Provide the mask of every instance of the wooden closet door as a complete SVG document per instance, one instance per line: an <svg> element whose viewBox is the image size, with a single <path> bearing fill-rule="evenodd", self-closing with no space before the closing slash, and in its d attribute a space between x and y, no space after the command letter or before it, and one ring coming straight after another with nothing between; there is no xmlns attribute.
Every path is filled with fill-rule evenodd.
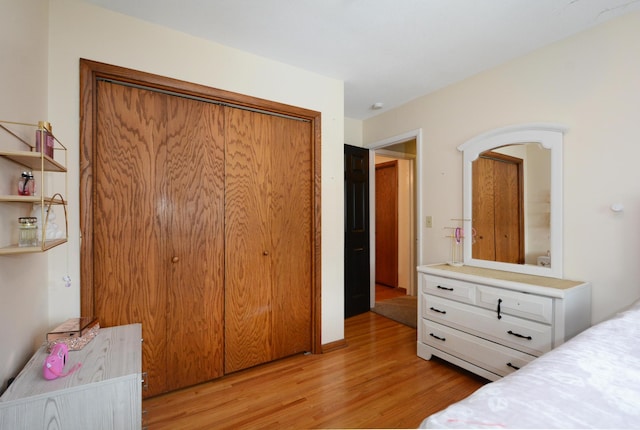
<svg viewBox="0 0 640 430"><path fill-rule="evenodd" d="M394 160L376 165L375 172L376 217L375 228L376 257L375 268L375 283L398 288L398 161Z"/></svg>
<svg viewBox="0 0 640 430"><path fill-rule="evenodd" d="M270 166L266 143L269 139L269 116L238 109L227 108L225 113L226 123L226 149L225 162L226 166L225 249L225 374L268 361L271 357L270 350L271 279L270 262L272 249L265 239L269 237L265 220L270 216L268 202L271 189L268 179Z"/></svg>
<svg viewBox="0 0 640 430"><path fill-rule="evenodd" d="M143 358L142 367L148 376L149 396L165 391L167 370L166 365L167 350L166 333L167 322L165 277L166 267L162 261L164 254L161 247L164 229L157 212L157 183L164 175L158 167L159 150L158 142L164 140L166 121L160 120L166 116L165 96L158 93L105 82L98 82L97 103L98 107L96 140L95 145L93 242L93 265L94 311L102 327L142 322L143 338Z"/></svg>
<svg viewBox="0 0 640 430"><path fill-rule="evenodd" d="M218 105L167 95L166 137L160 145L167 148L159 152L158 165L163 167L164 174L159 181L159 191L156 201L157 210L163 225L167 226L166 234L160 238L163 254L161 271L167 270L167 329L167 375L166 392L223 376L224 290L224 162L223 109Z"/></svg>
<svg viewBox="0 0 640 430"><path fill-rule="evenodd" d="M472 257L476 259L494 261L496 260L495 243L495 199L494 186L495 182L494 161L484 157L479 157L473 162L472 179L472 191L473 195L472 200L472 225L476 232L476 238L472 245Z"/></svg>
<svg viewBox="0 0 640 430"><path fill-rule="evenodd" d="M495 233L496 261L520 264L524 264L524 239L520 236L523 229L520 224L522 219L521 210L521 186L519 165L508 162L500 161L494 163L494 169L496 181L495 186Z"/></svg>
<svg viewBox="0 0 640 430"><path fill-rule="evenodd" d="M311 128L308 122L278 117L270 118L271 126L270 150L271 160L271 195L270 208L271 216L269 228L271 247L274 251L270 260L273 304L272 321L272 360L290 355L311 350L311 297L312 213L313 180L311 165Z"/></svg>
<svg viewBox="0 0 640 430"><path fill-rule="evenodd" d="M311 349L311 198L312 194L310 128L308 123L243 110L228 108L226 114L226 217L225 372L229 373L299 352Z"/></svg>
<svg viewBox="0 0 640 430"><path fill-rule="evenodd" d="M96 164L94 234L94 278L95 312L104 327L141 321L143 330L143 368L148 374L148 390L144 394L150 396L215 378L223 374L224 216L224 161L221 108L215 105L125 86L100 82L98 94L99 104Z"/></svg>
<svg viewBox="0 0 640 430"><path fill-rule="evenodd" d="M476 231L476 240L472 247L472 258L519 264L524 264L524 233L522 159L490 151L481 155L478 159L473 162L472 181L472 201L473 227Z"/></svg>

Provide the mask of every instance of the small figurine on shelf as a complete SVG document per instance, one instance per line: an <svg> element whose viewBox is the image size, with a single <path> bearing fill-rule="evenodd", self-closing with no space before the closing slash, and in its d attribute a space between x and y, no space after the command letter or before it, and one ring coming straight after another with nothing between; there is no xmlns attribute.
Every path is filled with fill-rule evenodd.
<svg viewBox="0 0 640 430"><path fill-rule="evenodd" d="M44 212L44 218L47 222L46 229L44 233L45 237L45 240L49 240L60 239L64 238L64 232L61 230L56 222L56 215L54 212L52 207L50 208L45 207ZM42 223L40 218L42 215L41 205L35 205L31 213L32 217L37 218L37 222L38 234L39 240L42 236Z"/></svg>
<svg viewBox="0 0 640 430"><path fill-rule="evenodd" d="M29 172L24 171L21 175L18 181L18 194L24 196L35 196L35 183L33 174L29 170Z"/></svg>
<svg viewBox="0 0 640 430"><path fill-rule="evenodd" d="M56 219L56 215L53 211L53 207L49 210L49 214L47 226L45 233L46 240L58 239L62 239L64 237L64 233L60 229L58 225L55 221Z"/></svg>

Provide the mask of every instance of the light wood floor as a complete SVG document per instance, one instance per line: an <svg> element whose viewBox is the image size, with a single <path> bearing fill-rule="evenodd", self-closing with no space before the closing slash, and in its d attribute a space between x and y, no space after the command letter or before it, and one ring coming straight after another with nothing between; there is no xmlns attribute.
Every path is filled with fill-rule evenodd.
<svg viewBox="0 0 640 430"><path fill-rule="evenodd" d="M142 408L146 410L145 424L150 430L171 429L262 429L357 428L416 428L425 417L470 394L487 381L435 358L429 361L416 357L416 330L373 313L369 312L345 320L345 336L348 346L328 353L315 355L299 355L226 376L217 380L190 388L145 400Z"/></svg>
<svg viewBox="0 0 640 430"><path fill-rule="evenodd" d="M375 289L375 300L376 302L385 300L401 296L407 295L407 292L405 288L398 287L398 288L389 287L381 284L376 284Z"/></svg>

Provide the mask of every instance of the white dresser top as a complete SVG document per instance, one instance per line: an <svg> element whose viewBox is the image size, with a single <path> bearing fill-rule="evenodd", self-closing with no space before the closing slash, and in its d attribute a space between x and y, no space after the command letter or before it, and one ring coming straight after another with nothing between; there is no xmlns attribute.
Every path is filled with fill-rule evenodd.
<svg viewBox="0 0 640 430"><path fill-rule="evenodd" d="M540 286L545 290L544 295L550 295L556 297L564 297L566 291L588 284L582 281L577 281L510 272L491 269L468 266L452 266L445 264L438 264L434 265L424 265L417 268L419 272L474 282L482 283L483 279L491 279L491 285L495 285L510 289L533 293L542 293Z"/></svg>
<svg viewBox="0 0 640 430"><path fill-rule="evenodd" d="M141 372L141 323L100 329L96 337L89 342L84 348L78 351L69 351L67 362L63 370L64 374L79 361L83 365L68 376L50 380L44 379L42 369L44 361L48 354L44 345L36 352L14 381L0 398L0 403L32 396L42 396L59 390L70 389L82 389L83 386L130 376Z"/></svg>

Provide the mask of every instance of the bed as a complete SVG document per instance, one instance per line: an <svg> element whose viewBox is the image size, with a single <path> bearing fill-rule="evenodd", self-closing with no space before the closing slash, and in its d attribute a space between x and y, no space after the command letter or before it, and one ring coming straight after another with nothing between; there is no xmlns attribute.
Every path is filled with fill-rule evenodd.
<svg viewBox="0 0 640 430"><path fill-rule="evenodd" d="M640 428L640 300L615 316L586 330L565 343L528 364L520 370L482 387L470 396L425 419L419 428Z"/></svg>

